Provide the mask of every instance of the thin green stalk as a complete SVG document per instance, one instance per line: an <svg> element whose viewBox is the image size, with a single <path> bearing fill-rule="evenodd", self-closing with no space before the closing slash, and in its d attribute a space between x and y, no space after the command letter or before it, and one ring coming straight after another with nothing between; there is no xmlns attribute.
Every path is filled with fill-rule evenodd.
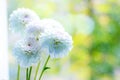
<svg viewBox="0 0 120 80"><path fill-rule="evenodd" d="M44 65L43 66L42 71L39 77L39 80L41 80L41 78L45 70L47 64L50 58L50 55L49 55L46 60Z"/></svg>
<svg viewBox="0 0 120 80"><path fill-rule="evenodd" d="M17 77L17 80L20 80L20 65L18 65Z"/></svg>
<svg viewBox="0 0 120 80"><path fill-rule="evenodd" d="M30 80L31 77L32 67L31 65L29 72L28 80Z"/></svg>
<svg viewBox="0 0 120 80"><path fill-rule="evenodd" d="M26 70L26 80L28 80L28 67Z"/></svg>
<svg viewBox="0 0 120 80"><path fill-rule="evenodd" d="M40 65L40 61L37 66L34 78L34 80L36 80L37 75L39 70Z"/></svg>

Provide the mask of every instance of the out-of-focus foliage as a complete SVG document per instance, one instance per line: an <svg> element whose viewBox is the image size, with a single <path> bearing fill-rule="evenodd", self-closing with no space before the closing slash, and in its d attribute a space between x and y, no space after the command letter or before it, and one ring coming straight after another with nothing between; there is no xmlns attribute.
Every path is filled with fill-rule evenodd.
<svg viewBox="0 0 120 80"><path fill-rule="evenodd" d="M72 35L74 42L74 46L70 54L66 57L62 59L51 60L49 64L47 65L51 66L51 69L47 71L47 76L48 77L44 76L44 80L120 80L120 21L120 1L118 0L8 0L8 18L11 13L15 9L23 7L32 9L33 10L38 14L41 19L44 18L52 18L57 20L61 22L65 28L67 32L68 32ZM10 57L10 79L13 80L16 75L15 68L13 60L14 59ZM10 44L14 43L12 42L14 41L10 40Z"/></svg>

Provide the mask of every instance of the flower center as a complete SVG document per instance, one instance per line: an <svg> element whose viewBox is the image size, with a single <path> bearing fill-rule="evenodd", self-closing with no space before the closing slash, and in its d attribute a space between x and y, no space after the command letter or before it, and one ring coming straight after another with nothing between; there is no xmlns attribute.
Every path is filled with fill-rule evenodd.
<svg viewBox="0 0 120 80"><path fill-rule="evenodd" d="M24 16L23 14L22 24L25 25L28 23L26 21L29 19L26 19L30 17L26 14Z"/></svg>
<svg viewBox="0 0 120 80"><path fill-rule="evenodd" d="M39 41L39 39L40 38L36 37L36 40Z"/></svg>
<svg viewBox="0 0 120 80"><path fill-rule="evenodd" d="M26 14L25 13L24 18L27 18L30 17Z"/></svg>
<svg viewBox="0 0 120 80"><path fill-rule="evenodd" d="M28 42L28 46L31 46L30 42L29 44Z"/></svg>
<svg viewBox="0 0 120 80"><path fill-rule="evenodd" d="M33 54L31 50L29 50L24 52L26 53L24 54L28 55L32 55Z"/></svg>
<svg viewBox="0 0 120 80"><path fill-rule="evenodd" d="M61 42L58 40L54 40L54 45L56 46L60 44Z"/></svg>

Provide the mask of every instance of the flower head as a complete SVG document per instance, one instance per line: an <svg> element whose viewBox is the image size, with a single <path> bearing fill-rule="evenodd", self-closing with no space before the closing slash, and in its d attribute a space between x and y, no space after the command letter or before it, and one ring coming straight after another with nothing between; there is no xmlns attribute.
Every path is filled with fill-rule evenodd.
<svg viewBox="0 0 120 80"><path fill-rule="evenodd" d="M33 22L29 23L26 27L26 30L25 31L27 36L32 36L36 38L42 33L43 33L45 29L41 24L40 22Z"/></svg>
<svg viewBox="0 0 120 80"><path fill-rule="evenodd" d="M36 13L29 9L24 8L20 8L14 11L13 12L10 16L9 21L10 25L9 23L10 27L10 29L14 32L19 32L20 30L24 30L24 29L28 23L30 23L32 21L38 21L39 19L39 18Z"/></svg>
<svg viewBox="0 0 120 80"><path fill-rule="evenodd" d="M13 50L13 54L15 57L18 63L19 64L21 64L19 65L23 67L27 67L31 66L36 63L40 60L40 45L39 47L38 43L35 38L31 37L27 37L29 38L26 38L17 42L14 47Z"/></svg>
<svg viewBox="0 0 120 80"><path fill-rule="evenodd" d="M45 19L41 20L41 25L45 27L47 31L48 28L48 30L53 29L63 30L64 32L64 29L62 25L60 25L62 24L57 21L53 19Z"/></svg>
<svg viewBox="0 0 120 80"><path fill-rule="evenodd" d="M63 57L69 53L69 52L72 48L72 39L70 35L66 32L58 30L59 31L55 30L55 31L50 32L52 31L48 32L47 32L43 34L40 36L40 40L41 48L46 51L48 51L45 53L47 53L53 58L58 58Z"/></svg>

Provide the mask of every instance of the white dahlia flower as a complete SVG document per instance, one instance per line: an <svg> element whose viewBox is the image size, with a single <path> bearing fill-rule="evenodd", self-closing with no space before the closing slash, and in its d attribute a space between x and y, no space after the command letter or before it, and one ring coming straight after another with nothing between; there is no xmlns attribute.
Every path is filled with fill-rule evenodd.
<svg viewBox="0 0 120 80"><path fill-rule="evenodd" d="M29 9L24 8L20 8L14 11L13 12L10 16L9 21L10 30L12 30L14 32L18 32L25 29L26 25L32 21L38 21L39 19L39 18L36 13Z"/></svg>
<svg viewBox="0 0 120 80"><path fill-rule="evenodd" d="M41 25L40 21L38 22L32 22L27 25L25 30L26 34L26 36L32 36L36 38L40 36L40 34L44 32L45 31L45 27Z"/></svg>
<svg viewBox="0 0 120 80"><path fill-rule="evenodd" d="M13 50L13 54L15 57L18 63L18 65L19 63L21 67L29 67L36 63L40 60L40 53L41 55L40 50L40 46L38 45L38 41L36 41L36 39L32 37L27 37L29 38L26 38L17 42L14 47Z"/></svg>
<svg viewBox="0 0 120 80"><path fill-rule="evenodd" d="M40 42L39 40L42 50L47 51L45 52L51 56L49 57L55 58L59 58L63 57L69 53L70 50L71 52L72 46L72 42L73 44L72 38L68 33L63 31L57 30L55 30L55 31L43 33L40 37Z"/></svg>

